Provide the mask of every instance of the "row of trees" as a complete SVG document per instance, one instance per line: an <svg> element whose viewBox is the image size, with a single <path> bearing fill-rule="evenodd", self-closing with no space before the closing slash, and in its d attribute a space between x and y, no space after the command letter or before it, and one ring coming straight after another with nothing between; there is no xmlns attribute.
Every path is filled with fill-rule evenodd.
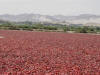
<svg viewBox="0 0 100 75"><path fill-rule="evenodd" d="M22 24L22 25L8 22L4 24L2 24L0 25L0 29L4 29L15 30L30 30L31 31L35 29L38 30L52 30L59 31L59 30L64 32L73 31L71 32L82 33L99 33L100 31L100 27L88 26L73 26L59 25L50 25L36 24Z"/></svg>
<svg viewBox="0 0 100 75"><path fill-rule="evenodd" d="M92 26L67 26L66 29L66 31L74 31L80 33L99 33L100 31L100 27Z"/></svg>
<svg viewBox="0 0 100 75"><path fill-rule="evenodd" d="M26 25L26 24L21 25L17 25L12 23L5 23L7 24L2 24L0 25L0 29L4 29L15 30L28 30L32 31L34 29L40 29L43 30L41 29L48 30L57 30L57 27L55 26L50 25L50 26L39 24Z"/></svg>

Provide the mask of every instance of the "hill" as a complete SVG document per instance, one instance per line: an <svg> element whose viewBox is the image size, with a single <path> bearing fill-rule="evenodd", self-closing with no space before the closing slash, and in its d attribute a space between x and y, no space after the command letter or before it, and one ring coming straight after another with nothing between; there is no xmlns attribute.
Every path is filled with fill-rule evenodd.
<svg viewBox="0 0 100 75"><path fill-rule="evenodd" d="M77 25L75 24L89 25L89 26L93 25L96 26L94 25L99 26L100 26L100 16L98 15L87 14L83 14L76 16L70 16L56 15L52 16L48 15L32 14L23 14L15 15L3 14L5 15L0 15L0 20L8 21L15 22L22 22L29 21L35 23L40 23L38 22L45 23L60 24L72 25L71 24Z"/></svg>

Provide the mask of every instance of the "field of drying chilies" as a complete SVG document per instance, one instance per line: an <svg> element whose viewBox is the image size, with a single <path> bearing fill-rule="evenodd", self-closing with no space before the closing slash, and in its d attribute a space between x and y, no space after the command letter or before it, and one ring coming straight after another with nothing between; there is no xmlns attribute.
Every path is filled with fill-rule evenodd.
<svg viewBox="0 0 100 75"><path fill-rule="evenodd" d="M1 30L0 32L0 36L4 37L5 38L0 38L0 75L100 75L100 35L82 34L77 34L79 33L74 34L52 32L40 32L22 31L15 31L5 30Z"/></svg>

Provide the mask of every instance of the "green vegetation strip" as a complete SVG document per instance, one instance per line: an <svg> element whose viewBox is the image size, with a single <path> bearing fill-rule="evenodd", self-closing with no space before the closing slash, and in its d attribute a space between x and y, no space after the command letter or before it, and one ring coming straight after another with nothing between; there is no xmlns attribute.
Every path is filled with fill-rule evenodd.
<svg viewBox="0 0 100 75"><path fill-rule="evenodd" d="M49 31L53 32L51 31L56 32L62 32L75 33L95 33L100 34L100 27L92 26L74 26L60 25L50 25L36 24L18 24L12 23L6 22L8 23L1 24L0 27L1 30L23 30L36 31Z"/></svg>

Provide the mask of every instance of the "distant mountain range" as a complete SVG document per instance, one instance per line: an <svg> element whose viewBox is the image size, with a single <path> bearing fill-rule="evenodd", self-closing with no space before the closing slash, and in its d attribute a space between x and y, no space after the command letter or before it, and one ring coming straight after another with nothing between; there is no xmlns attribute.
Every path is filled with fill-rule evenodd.
<svg viewBox="0 0 100 75"><path fill-rule="evenodd" d="M97 25L95 26L99 25L100 27L100 16L98 15L86 14L82 14L78 16L69 16L57 15L51 16L47 15L33 14L27 14L13 15L6 14L4 15L0 15L0 20L8 21L15 22L22 22L29 21L34 23L35 22L39 22L44 23L44 22L48 23L59 24L64 24L68 25L72 24L76 24L91 25Z"/></svg>

